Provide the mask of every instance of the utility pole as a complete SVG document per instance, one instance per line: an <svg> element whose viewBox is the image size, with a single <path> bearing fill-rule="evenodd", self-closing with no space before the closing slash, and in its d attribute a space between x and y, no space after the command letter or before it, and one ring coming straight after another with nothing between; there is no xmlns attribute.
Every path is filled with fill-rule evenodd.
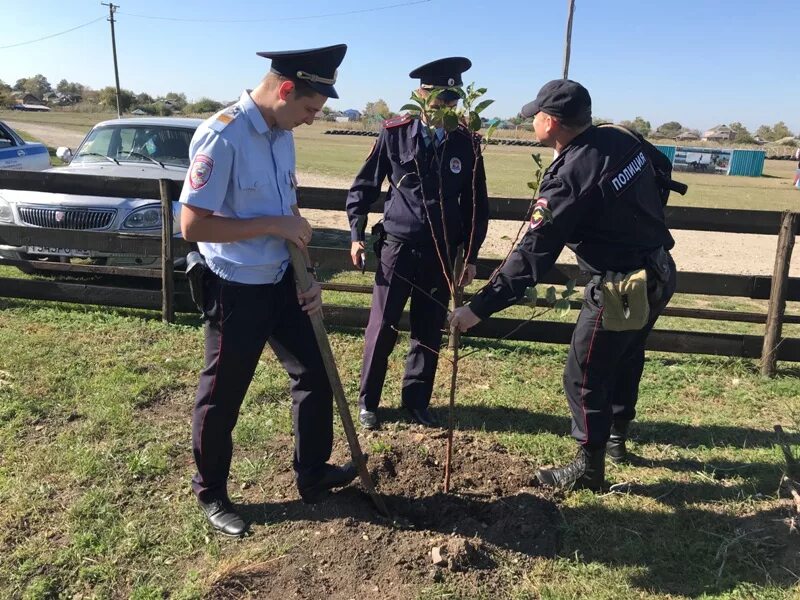
<svg viewBox="0 0 800 600"><path fill-rule="evenodd" d="M563 79L568 79L569 64L571 48L571 40L573 19L575 0L567 0L568 8L568 13L565 43L563 69Z"/></svg>
<svg viewBox="0 0 800 600"><path fill-rule="evenodd" d="M118 118L121 118L120 87L118 71L117 55L116 50L114 22L115 24L114 13L119 6L112 3L108 3L101 2L101 5L108 6L109 8L109 16L108 20L111 25L111 33L112 47L116 86L116 96L117 112Z"/></svg>

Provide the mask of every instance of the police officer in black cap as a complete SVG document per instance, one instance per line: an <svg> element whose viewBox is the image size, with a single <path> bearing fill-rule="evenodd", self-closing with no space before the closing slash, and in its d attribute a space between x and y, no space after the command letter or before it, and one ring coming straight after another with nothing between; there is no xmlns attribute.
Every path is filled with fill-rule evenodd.
<svg viewBox="0 0 800 600"><path fill-rule="evenodd" d="M270 345L290 377L295 440L294 465L300 495L305 502L317 502L331 489L350 483L357 473L352 463L340 468L327 463L332 449L332 393L308 315L320 311L322 303L319 284L304 293L296 292L287 245L291 242L304 249L313 235L308 222L300 216L296 201L295 152L291 129L303 123L311 124L329 97L337 98L335 87L336 71L346 52L345 44L323 48L285 52L263 52L258 55L273 59L271 71L254 90L243 92L239 101L201 124L193 138L190 151L191 163L181 195L181 226L184 239L197 242L208 266L202 281L204 299L199 300L205 319L205 366L201 374L192 419L193 448L197 471L191 485L210 524L223 535L238 537L244 535L248 527L228 498L227 483L233 449L232 434L240 408L266 342ZM192 261L192 283L197 285L196 261Z"/></svg>
<svg viewBox="0 0 800 600"><path fill-rule="evenodd" d="M580 446L575 459L565 467L538 470L536 476L542 484L563 489L577 487L599 490L604 486L604 460L607 449L611 459L624 460L628 425L634 417L647 337L675 290L675 265L668 251L675 245L663 218L667 192L656 174L670 169L669 161L640 136L618 126L592 126L590 93L581 85L568 79L547 82L534 101L522 107L522 115L534 118L533 125L538 140L559 154L545 173L529 230L498 274L466 306L454 311L449 321L463 331L523 297L526 287L534 285L550 270L565 244L576 253L581 267L593 276L585 288L584 302L575 327L564 374L564 385L572 415L572 433Z"/></svg>
<svg viewBox="0 0 800 600"><path fill-rule="evenodd" d="M372 430L379 426L377 413L387 368L387 362L397 338L396 327L410 296L411 339L402 386L401 402L413 421L427 427L436 427L437 423L429 408L450 291L444 275L444 264L454 261L458 245L464 247L466 265L461 285L468 285L474 277L477 254L487 232L488 208L485 175L479 140L465 126L449 133L439 128L434 136L418 119L405 115L384 121L378 140L350 189L346 206L351 228L351 255L355 266L363 265L365 232L370 205L378 199L383 181L388 178L390 186L376 248L378 260L369 321L366 331L359 401L361 426ZM433 104L455 107L460 96L454 88L462 86L461 74L471 67L471 62L462 56L433 61L412 71L409 77L421 79L418 95L424 96L441 89Z"/></svg>

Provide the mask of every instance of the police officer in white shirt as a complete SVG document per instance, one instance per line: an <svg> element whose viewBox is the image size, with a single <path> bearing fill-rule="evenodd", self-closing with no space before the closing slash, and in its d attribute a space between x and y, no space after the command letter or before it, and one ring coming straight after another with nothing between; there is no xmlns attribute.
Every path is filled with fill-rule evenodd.
<svg viewBox="0 0 800 600"><path fill-rule="evenodd" d="M308 315L321 310L321 289L317 283L307 293L296 292L287 245L290 241L304 250L312 237L312 229L296 206L295 152L292 129L304 123L310 124L328 99L338 97L333 85L347 47L343 44L323 48L286 52L262 52L258 55L272 59L271 72L251 91L244 91L237 103L206 120L195 133L190 148L191 163L182 192L181 229L185 240L196 241L209 266L204 276L205 360L193 412L193 449L197 470L191 485L209 522L220 533L237 538L246 534L247 525L229 500L226 487L232 456L232 434L242 401L267 342L290 376L295 443L294 464L301 499L311 503L321 500L330 489L349 484L357 474L351 462L341 468L328 464L332 445L332 394Z"/></svg>

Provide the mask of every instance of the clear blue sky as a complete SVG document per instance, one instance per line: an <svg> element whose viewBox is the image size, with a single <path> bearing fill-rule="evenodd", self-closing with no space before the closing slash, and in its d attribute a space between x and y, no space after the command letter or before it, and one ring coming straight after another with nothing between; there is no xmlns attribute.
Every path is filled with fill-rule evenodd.
<svg viewBox="0 0 800 600"><path fill-rule="evenodd" d="M415 84L406 74L417 65L446 55L470 56L474 66L464 77L489 89L488 97L496 99L487 116L513 116L547 80L561 77L567 0L419 1L410 0L196 1L119 0L117 39L121 86L158 96L171 91L184 92L191 101L206 96L223 101L235 99L243 88L255 86L268 67L267 61L256 56L255 51L303 48L344 42L350 46L336 86L342 99L329 103L335 109L362 108L367 101L382 97L397 111ZM751 129L782 120L797 134L800 129L800 2L789 0L673 0L665 2L634 0L576 0L570 77L584 83L593 95L594 115L619 120L641 115L655 125L674 119L689 127L702 129L739 120ZM63 78L98 88L114 84L108 22L103 19L75 31L45 40L0 50L0 79L8 83L42 72L53 85ZM0 47L55 34L108 14L99 0L0 0ZM345 15L319 16L399 4L406 6Z"/></svg>

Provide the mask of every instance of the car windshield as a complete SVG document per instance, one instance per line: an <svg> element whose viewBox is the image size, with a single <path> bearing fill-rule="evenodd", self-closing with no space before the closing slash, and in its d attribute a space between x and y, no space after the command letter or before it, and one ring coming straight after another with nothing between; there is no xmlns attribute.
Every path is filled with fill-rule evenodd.
<svg viewBox="0 0 800 600"><path fill-rule="evenodd" d="M165 165L189 167L189 145L194 131L189 128L180 127L132 125L113 125L94 128L79 149L72 162L106 162L109 158L116 162L159 163Z"/></svg>

